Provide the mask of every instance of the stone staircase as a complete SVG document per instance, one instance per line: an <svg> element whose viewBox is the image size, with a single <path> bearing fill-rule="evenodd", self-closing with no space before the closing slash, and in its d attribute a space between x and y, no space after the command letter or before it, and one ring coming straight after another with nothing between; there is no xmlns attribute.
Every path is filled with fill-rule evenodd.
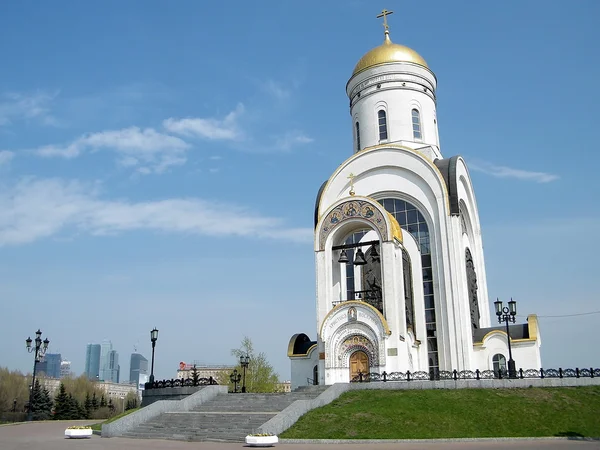
<svg viewBox="0 0 600 450"><path fill-rule="evenodd" d="M258 394L251 393L239 394L219 394L213 399L189 411L183 412L167 412L138 426L132 430L123 434L122 437L133 438L162 439L168 439L192 441L208 441L243 442L246 435L254 432L262 425L297 400L309 400L315 398L326 389L326 386L309 386L290 393Z"/></svg>

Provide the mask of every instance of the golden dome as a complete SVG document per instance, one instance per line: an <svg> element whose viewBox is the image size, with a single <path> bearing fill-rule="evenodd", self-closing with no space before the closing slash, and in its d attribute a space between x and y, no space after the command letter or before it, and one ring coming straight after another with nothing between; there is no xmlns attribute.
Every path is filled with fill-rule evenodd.
<svg viewBox="0 0 600 450"><path fill-rule="evenodd" d="M355 67L353 72L353 76L364 70L384 63L403 62L408 62L420 65L428 68L426 61L415 51L405 46L393 43L389 37L389 33L386 29L384 43L366 53L359 61Z"/></svg>

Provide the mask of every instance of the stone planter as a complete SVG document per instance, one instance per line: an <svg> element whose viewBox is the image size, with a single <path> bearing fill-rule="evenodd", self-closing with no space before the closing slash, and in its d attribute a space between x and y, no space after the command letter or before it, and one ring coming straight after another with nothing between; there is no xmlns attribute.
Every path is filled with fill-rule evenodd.
<svg viewBox="0 0 600 450"><path fill-rule="evenodd" d="M246 438L246 445L253 447L271 447L278 443L278 437L274 435L268 436L257 436L247 435Z"/></svg>
<svg viewBox="0 0 600 450"><path fill-rule="evenodd" d="M65 430L65 436L69 438L91 438L92 434L92 430L91 428L79 429L69 429L69 428Z"/></svg>

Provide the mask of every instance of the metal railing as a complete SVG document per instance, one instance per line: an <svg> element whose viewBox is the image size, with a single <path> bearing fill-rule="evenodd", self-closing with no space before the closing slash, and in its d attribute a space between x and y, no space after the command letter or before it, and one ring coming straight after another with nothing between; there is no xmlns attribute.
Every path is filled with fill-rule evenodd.
<svg viewBox="0 0 600 450"><path fill-rule="evenodd" d="M351 382L374 382L415 381L462 380L508 379L508 374L503 370L487 370L481 371L477 369L473 371L469 370L436 371L426 372L427 371L404 372L360 373L352 378ZM540 379L549 378L591 378L600 377L600 368L550 369L521 369L516 372L516 379L527 379L536 378Z"/></svg>
<svg viewBox="0 0 600 450"><path fill-rule="evenodd" d="M204 378L204 377L195 379L191 378L183 379L172 379L162 380L151 382L145 383L145 389L147 390L151 389L166 388L170 388L190 386L199 386L218 385L217 381L212 377Z"/></svg>

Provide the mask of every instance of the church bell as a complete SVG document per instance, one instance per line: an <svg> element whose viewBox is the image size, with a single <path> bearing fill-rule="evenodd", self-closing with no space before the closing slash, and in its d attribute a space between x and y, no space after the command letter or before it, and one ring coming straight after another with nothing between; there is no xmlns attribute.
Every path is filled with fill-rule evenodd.
<svg viewBox="0 0 600 450"><path fill-rule="evenodd" d="M346 250L344 249L342 249L340 253L340 256L338 260L338 263L348 263L349 261Z"/></svg>
<svg viewBox="0 0 600 450"><path fill-rule="evenodd" d="M379 258L379 254L377 250L377 248L375 244L373 244L370 249L370 255L372 259L376 259Z"/></svg>
<svg viewBox="0 0 600 450"><path fill-rule="evenodd" d="M365 259L365 256L361 248L358 248L354 259L354 265L366 265L367 263Z"/></svg>

